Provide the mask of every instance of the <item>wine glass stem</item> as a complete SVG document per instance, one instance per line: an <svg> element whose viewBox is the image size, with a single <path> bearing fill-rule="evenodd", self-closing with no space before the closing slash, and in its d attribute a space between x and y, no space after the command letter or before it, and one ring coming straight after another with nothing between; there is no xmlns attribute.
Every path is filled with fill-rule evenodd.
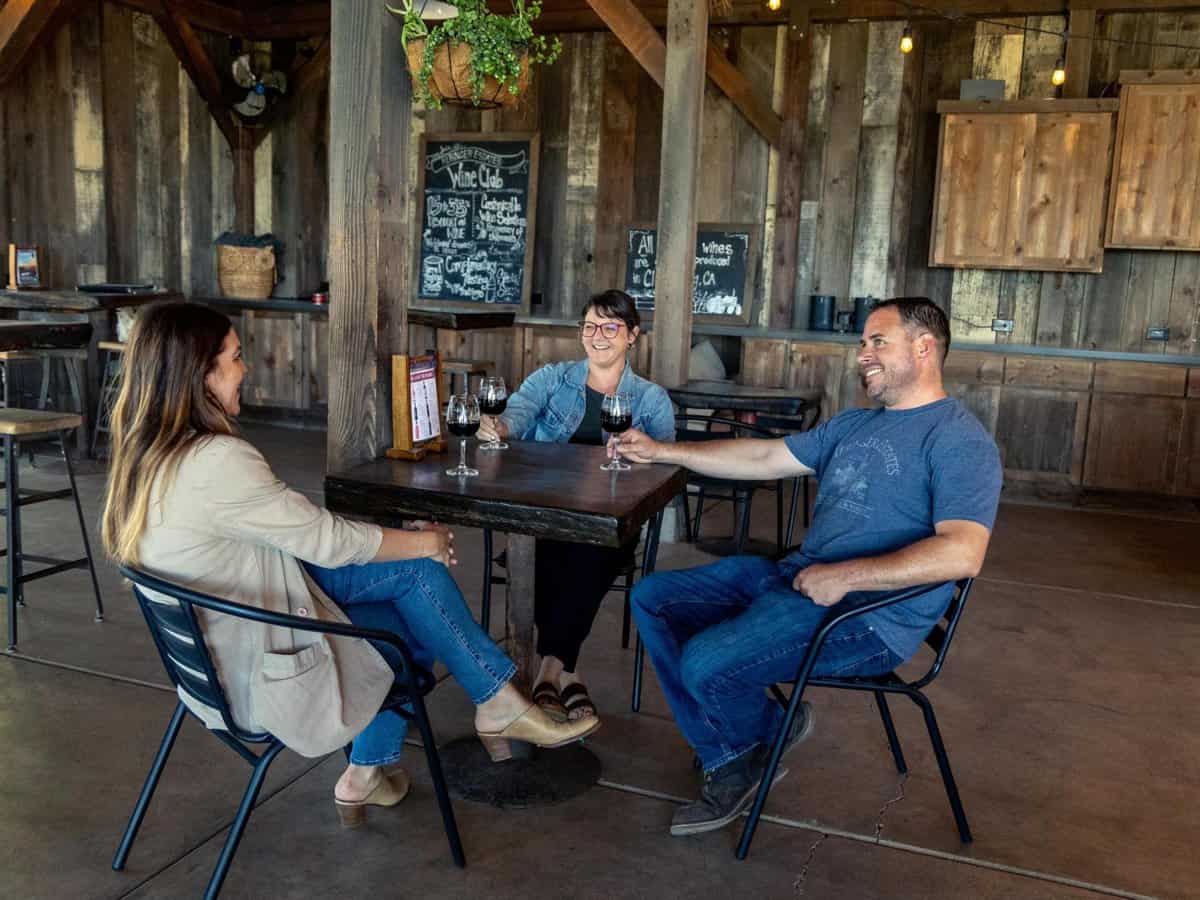
<svg viewBox="0 0 1200 900"><path fill-rule="evenodd" d="M466 455L467 441L464 437L460 442L460 456L459 469L466 469Z"/></svg>

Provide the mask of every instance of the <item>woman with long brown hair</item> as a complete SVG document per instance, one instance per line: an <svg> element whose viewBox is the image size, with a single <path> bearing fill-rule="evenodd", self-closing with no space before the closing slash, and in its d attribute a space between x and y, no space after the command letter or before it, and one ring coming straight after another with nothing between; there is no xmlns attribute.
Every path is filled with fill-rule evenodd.
<svg viewBox="0 0 1200 900"><path fill-rule="evenodd" d="M448 568L454 562L453 535L445 526L417 522L412 530L391 529L344 519L316 506L277 478L261 454L236 432L240 388L246 372L237 335L226 316L201 305L182 303L151 306L138 317L125 354L123 380L112 418L112 457L102 528L104 545L113 559L195 590L281 613L342 621L393 631L406 639L419 665L441 659L475 703L475 729L494 760L509 758L511 740L558 747L594 731L595 722L554 723L510 683L516 668L474 621ZM201 624L235 720L250 730L267 730L300 753L315 757L352 741L350 763L335 786L335 801L344 824L360 823L367 805L392 806L404 797L409 781L401 770L386 776L381 768L400 759L407 723L398 713L378 710L393 681L393 667L369 642L318 636L201 611ZM210 727L222 727L216 712L180 690L182 700Z"/></svg>

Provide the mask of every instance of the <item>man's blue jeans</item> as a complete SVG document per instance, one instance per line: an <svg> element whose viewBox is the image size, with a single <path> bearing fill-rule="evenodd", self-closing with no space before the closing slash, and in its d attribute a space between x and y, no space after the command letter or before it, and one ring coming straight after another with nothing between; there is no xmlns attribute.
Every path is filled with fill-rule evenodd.
<svg viewBox="0 0 1200 900"><path fill-rule="evenodd" d="M770 684L792 681L811 640L830 608L819 606L790 587L796 569L759 557L738 555L698 568L655 573L634 586L632 608L640 635L680 729L697 754L705 771L710 771L775 738L782 720L782 710L764 691ZM825 676L875 675L889 672L902 662L866 624L850 620L827 637L813 672Z"/></svg>
<svg viewBox="0 0 1200 900"><path fill-rule="evenodd" d="M445 566L428 558L326 569L309 563L303 563L309 575L356 625L394 632L406 642L417 665L431 670L435 660L441 660L477 706L494 696L515 675L515 664L499 649L474 620L455 581ZM408 722L395 711L380 712L352 742L350 761L358 765L386 765L401 758ZM379 645L380 652L397 671L402 666L397 650Z"/></svg>

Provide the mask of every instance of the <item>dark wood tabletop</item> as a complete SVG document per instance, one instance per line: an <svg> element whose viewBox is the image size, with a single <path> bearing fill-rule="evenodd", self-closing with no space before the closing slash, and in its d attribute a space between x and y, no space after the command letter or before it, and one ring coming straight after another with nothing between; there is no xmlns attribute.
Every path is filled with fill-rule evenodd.
<svg viewBox="0 0 1200 900"><path fill-rule="evenodd" d="M407 313L408 324L459 331L466 330L511 327L514 323L516 312L435 310L410 307Z"/></svg>
<svg viewBox="0 0 1200 900"><path fill-rule="evenodd" d="M24 311L76 313L97 313L127 307L138 306L161 300L181 300L183 295L172 291L158 291L146 293L132 293L96 294L70 290L52 290L20 291L0 290L0 309Z"/></svg>
<svg viewBox="0 0 1200 900"><path fill-rule="evenodd" d="M668 388L668 394L675 403L683 407L704 409L723 409L791 416L799 416L821 402L823 391L818 388L774 388L745 385L736 382L708 381L688 381L684 386Z"/></svg>
<svg viewBox="0 0 1200 900"><path fill-rule="evenodd" d="M476 478L447 477L444 470L457 464L458 440L449 440L449 452L414 462L380 459L325 477L325 504L335 512L362 515L386 522L406 518L422 518L524 535L616 547L634 538L643 524L683 489L686 478L684 469L667 465L634 465L629 471L605 472L598 467L606 461L605 448L580 445L511 441L508 451L482 451L473 439L468 446L468 465L480 470Z"/></svg>

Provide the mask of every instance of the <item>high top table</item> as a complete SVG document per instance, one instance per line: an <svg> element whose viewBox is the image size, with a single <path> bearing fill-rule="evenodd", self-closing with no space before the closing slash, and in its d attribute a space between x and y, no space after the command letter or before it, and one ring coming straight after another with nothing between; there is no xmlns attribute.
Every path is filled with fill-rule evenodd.
<svg viewBox="0 0 1200 900"><path fill-rule="evenodd" d="M509 440L509 450L481 451L473 440L467 463L481 472L477 477L457 478L444 473L458 461L457 439L450 439L448 453L430 456L418 462L380 459L327 475L324 486L327 507L334 512L370 518L385 524L397 524L404 519L422 519L508 532L507 649L517 665L516 683L527 692L534 673L534 560L537 537L618 547L635 538L646 522L656 515L685 487L685 470L673 465L634 465L629 471L607 472L599 468L607 459L604 447ZM458 796L502 806L530 806L559 801L590 786L599 776L599 760L581 748L547 753L535 763L492 765L474 737L444 747L447 779Z"/></svg>

